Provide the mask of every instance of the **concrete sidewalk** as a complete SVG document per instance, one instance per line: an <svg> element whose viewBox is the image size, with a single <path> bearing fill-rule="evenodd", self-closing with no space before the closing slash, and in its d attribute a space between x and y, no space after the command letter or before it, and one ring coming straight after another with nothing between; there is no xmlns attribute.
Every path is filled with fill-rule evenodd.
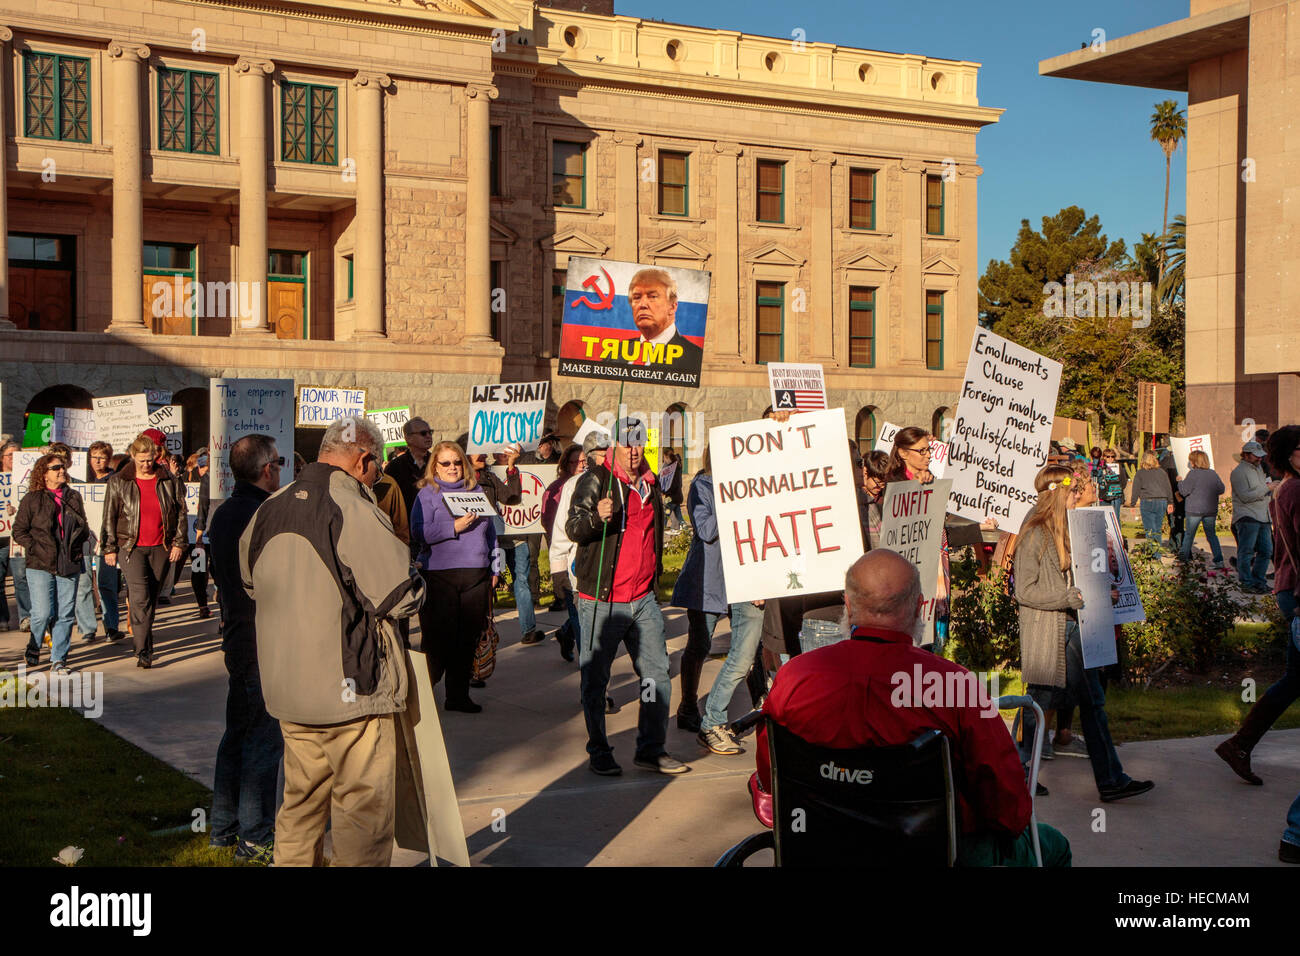
<svg viewBox="0 0 1300 956"><path fill-rule="evenodd" d="M473 698L485 706L482 714L441 713L472 861L483 865L711 865L726 848L759 829L750 809L746 781L753 768L753 736L745 741L749 753L732 759L710 755L670 723L668 750L691 764L692 772L675 778L651 774L632 766L639 686L625 653L616 661L610 690L621 710L607 719L610 733L624 776L601 779L588 771L576 665L562 661L555 642L521 647L514 613L500 616L501 643L496 674ZM1300 790L1300 730L1271 732L1256 751L1254 763L1267 785L1255 788L1240 782L1212 752L1217 737L1131 743L1118 751L1128 773L1158 783L1152 793L1111 805L1099 802L1087 759L1059 758L1043 767L1042 778L1052 796L1038 800L1039 820L1060 828L1071 840L1076 865L1186 866L1277 865L1276 850L1288 806ZM182 582L171 606L159 608L154 668L136 669L129 641L84 645L75 637L69 663L76 669L102 670L105 676L103 726L211 787L216 748L223 730L226 681L216 618L198 621L188 582ZM665 608L674 675L685 643L685 612ZM21 660L26 634L0 633L0 669L13 669ZM733 718L748 710L748 696L742 684L733 701ZM706 664L701 688L709 688L722 663L713 659ZM715 651L725 651L729 635L724 621L715 637ZM563 619L559 613L542 613L538 619L552 630ZM399 851L395 862L413 866L425 857Z"/></svg>

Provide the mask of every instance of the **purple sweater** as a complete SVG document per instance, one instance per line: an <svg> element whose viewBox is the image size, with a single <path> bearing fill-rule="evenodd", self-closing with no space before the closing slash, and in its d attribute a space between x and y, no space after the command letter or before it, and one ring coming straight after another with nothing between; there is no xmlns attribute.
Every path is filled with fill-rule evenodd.
<svg viewBox="0 0 1300 956"><path fill-rule="evenodd" d="M487 518L481 518L465 532L458 534L454 528L454 519L443 499L443 490L463 490L463 481L450 483L435 479L435 483L419 489L412 506L410 516L411 545L416 551L418 568L428 571L473 568L489 568L496 545L496 534L493 522Z"/></svg>

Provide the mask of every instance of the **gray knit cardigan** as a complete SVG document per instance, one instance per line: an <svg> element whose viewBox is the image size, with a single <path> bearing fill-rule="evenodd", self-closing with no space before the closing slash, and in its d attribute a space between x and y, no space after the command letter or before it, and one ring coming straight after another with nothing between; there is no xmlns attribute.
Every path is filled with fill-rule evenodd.
<svg viewBox="0 0 1300 956"><path fill-rule="evenodd" d="M1022 679L1025 685L1033 684L1066 687L1066 642L1067 610L1081 608L1083 601L1078 591L1073 589L1067 573L1061 570L1055 546L1045 530L1039 525L1020 538L1014 557L1015 597L1020 606L1019 617L1022 658Z"/></svg>

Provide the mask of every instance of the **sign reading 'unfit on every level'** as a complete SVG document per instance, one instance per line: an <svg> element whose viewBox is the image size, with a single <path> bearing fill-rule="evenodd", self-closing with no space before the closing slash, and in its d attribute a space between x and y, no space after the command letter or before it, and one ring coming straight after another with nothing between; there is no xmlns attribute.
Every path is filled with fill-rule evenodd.
<svg viewBox="0 0 1300 956"><path fill-rule="evenodd" d="M842 589L847 568L863 553L861 529L843 409L806 412L784 424L767 419L711 428L710 449L725 584L729 601L746 601Z"/></svg>
<svg viewBox="0 0 1300 956"><path fill-rule="evenodd" d="M978 521L996 517L1000 530L1016 533L1038 498L1033 484L1038 470L1047 462L1062 365L982 328L973 338L954 427L950 438L948 475L953 481L949 512Z"/></svg>

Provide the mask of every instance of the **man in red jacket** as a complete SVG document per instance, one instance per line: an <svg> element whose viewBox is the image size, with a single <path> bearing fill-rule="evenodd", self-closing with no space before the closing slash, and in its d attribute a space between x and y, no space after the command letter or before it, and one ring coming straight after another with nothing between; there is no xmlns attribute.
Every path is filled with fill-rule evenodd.
<svg viewBox="0 0 1300 956"><path fill-rule="evenodd" d="M845 614L852 638L797 656L780 669L764 707L764 714L810 743L838 748L897 745L909 742L925 729L936 728L949 737L961 830L959 866L1035 865L1030 832L1031 803L1019 757L1005 723L976 683L978 678L961 666L913 646L913 634L919 624L923 599L920 580L915 566L894 552L882 549L868 552L851 567L846 577ZM1038 824L1044 866L1069 866L1071 857L1068 841L1054 828ZM759 779L764 789L771 792L771 773L765 730L760 730L757 759Z"/></svg>

